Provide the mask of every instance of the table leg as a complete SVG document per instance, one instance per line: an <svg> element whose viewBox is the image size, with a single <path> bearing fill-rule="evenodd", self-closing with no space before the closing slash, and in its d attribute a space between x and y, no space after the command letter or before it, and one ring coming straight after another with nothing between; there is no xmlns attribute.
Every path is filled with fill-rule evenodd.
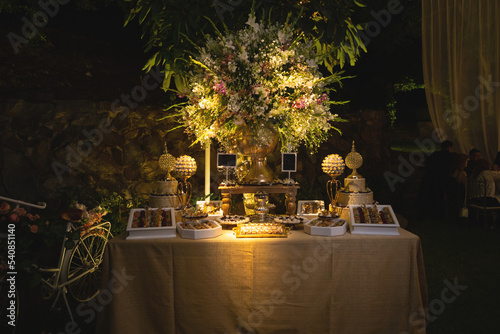
<svg viewBox="0 0 500 334"><path fill-rule="evenodd" d="M285 198L286 210L287 214L292 215L296 214L296 194L294 193L287 193L285 194Z"/></svg>
<svg viewBox="0 0 500 334"><path fill-rule="evenodd" d="M222 210L224 215L226 216L230 214L231 202L231 194L229 193L221 193L222 199Z"/></svg>

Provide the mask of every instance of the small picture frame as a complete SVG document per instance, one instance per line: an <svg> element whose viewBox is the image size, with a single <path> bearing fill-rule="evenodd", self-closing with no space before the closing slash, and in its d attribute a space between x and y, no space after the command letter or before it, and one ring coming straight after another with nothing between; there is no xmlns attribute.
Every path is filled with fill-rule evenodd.
<svg viewBox="0 0 500 334"><path fill-rule="evenodd" d="M217 167L220 168L236 168L237 164L237 154L225 153L217 153Z"/></svg>
<svg viewBox="0 0 500 334"><path fill-rule="evenodd" d="M289 153L282 153L282 172L296 172L297 170L297 153L295 152L291 152Z"/></svg>

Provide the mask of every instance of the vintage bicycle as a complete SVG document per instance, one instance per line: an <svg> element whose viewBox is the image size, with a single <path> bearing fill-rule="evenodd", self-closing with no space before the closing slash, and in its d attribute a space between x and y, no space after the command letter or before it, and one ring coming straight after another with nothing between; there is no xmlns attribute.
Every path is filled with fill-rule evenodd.
<svg viewBox="0 0 500 334"><path fill-rule="evenodd" d="M96 296L99 292L101 269L105 248L111 235L111 222L101 222L84 229L79 228L76 224L82 217L84 211L75 209L64 212L61 216L66 222L66 233L63 240L57 266L52 268L46 268L33 265L24 269L29 272L38 272L41 276L41 295L44 300L52 300L51 309L55 308L58 302L62 298L70 318L74 322L73 314L67 297L68 293L78 302L87 302ZM2 317L0 321L3 329L4 324L8 319L5 313L13 296L8 294L11 284L6 280L8 272L0 278L1 299L0 304L2 308L0 312ZM0 196L0 200L14 203L18 206L24 206L42 209L46 207L45 203L33 204ZM19 299L16 293L16 316L19 316ZM67 241L73 241L73 247L67 248ZM68 235L77 235L76 239L68 240Z"/></svg>

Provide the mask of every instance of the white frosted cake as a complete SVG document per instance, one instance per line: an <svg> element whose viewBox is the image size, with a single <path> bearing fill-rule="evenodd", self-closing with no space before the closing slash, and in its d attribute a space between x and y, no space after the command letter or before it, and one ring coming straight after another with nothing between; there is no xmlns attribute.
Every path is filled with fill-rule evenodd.
<svg viewBox="0 0 500 334"><path fill-rule="evenodd" d="M156 181L155 185L156 187L154 193L150 195L149 202L149 206L153 208L166 208L171 207L176 208L179 206L179 202L177 194L177 189L178 181L174 180L166 180L162 181Z"/></svg>
<svg viewBox="0 0 500 334"><path fill-rule="evenodd" d="M344 187L338 193L337 204L341 206L369 204L373 204L373 192L365 186L365 178L344 178Z"/></svg>

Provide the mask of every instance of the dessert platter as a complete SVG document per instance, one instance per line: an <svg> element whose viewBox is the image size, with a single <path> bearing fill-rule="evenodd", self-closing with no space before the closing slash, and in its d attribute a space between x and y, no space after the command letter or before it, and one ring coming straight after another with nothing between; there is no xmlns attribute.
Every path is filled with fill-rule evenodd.
<svg viewBox="0 0 500 334"><path fill-rule="evenodd" d="M399 235L398 229L400 226L396 216L391 206L389 205L350 205L350 211L352 234L390 235Z"/></svg>
<svg viewBox="0 0 500 334"><path fill-rule="evenodd" d="M127 230L129 233L127 239L161 238L176 237L175 228L175 213L173 208L148 208L146 209L131 209L127 226Z"/></svg>
<svg viewBox="0 0 500 334"><path fill-rule="evenodd" d="M220 217L216 218L216 220L221 226L226 227L224 226L233 227L237 225L240 224L248 223L250 220L250 218L246 216L236 215L227 215Z"/></svg>
<svg viewBox="0 0 500 334"><path fill-rule="evenodd" d="M280 215L273 218L274 222L283 224L288 225L295 225L302 224L309 221L307 218L296 215Z"/></svg>
<svg viewBox="0 0 500 334"><path fill-rule="evenodd" d="M182 215L183 221L198 220L196 219L208 218L208 214L206 212L198 211L188 212L190 211L186 211L182 213Z"/></svg>
<svg viewBox="0 0 500 334"><path fill-rule="evenodd" d="M297 212L298 215L306 217L310 217L312 218L317 216L319 212L324 211L325 207L324 201L322 200L304 200L302 201L298 201Z"/></svg>
<svg viewBox="0 0 500 334"><path fill-rule="evenodd" d="M221 225L216 222L212 220L206 219L202 219L200 220L196 220L177 223L177 230L179 234L182 238L195 239L214 238L222 234L222 229Z"/></svg>
<svg viewBox="0 0 500 334"><path fill-rule="evenodd" d="M312 235L327 236L338 236L346 234L348 222L346 220L338 218L316 218L304 224L304 232Z"/></svg>
<svg viewBox="0 0 500 334"><path fill-rule="evenodd" d="M283 224L277 223L247 223L245 224L238 224L233 230L237 238L259 238L263 237L268 238L270 237L285 238L288 236L290 229Z"/></svg>
<svg viewBox="0 0 500 334"><path fill-rule="evenodd" d="M222 205L222 201L197 201L196 207L196 211L199 211L207 214L208 218L215 219L215 218L223 216Z"/></svg>

